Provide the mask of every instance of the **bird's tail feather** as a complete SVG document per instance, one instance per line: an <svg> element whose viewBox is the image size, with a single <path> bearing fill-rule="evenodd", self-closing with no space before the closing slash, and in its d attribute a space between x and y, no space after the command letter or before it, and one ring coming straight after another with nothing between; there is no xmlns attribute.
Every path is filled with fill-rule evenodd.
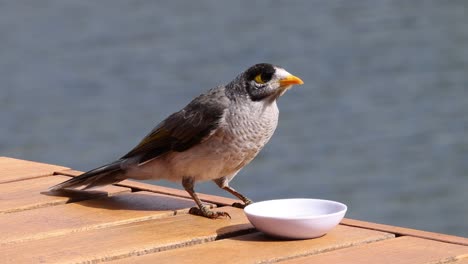
<svg viewBox="0 0 468 264"><path fill-rule="evenodd" d="M85 186L84 190L94 187L106 185L117 182L121 181L125 178L122 175L124 171L121 166L124 160L119 160L114 162L113 162L89 171L56 185L49 188L49 191L56 191L69 188L76 188L81 186Z"/></svg>

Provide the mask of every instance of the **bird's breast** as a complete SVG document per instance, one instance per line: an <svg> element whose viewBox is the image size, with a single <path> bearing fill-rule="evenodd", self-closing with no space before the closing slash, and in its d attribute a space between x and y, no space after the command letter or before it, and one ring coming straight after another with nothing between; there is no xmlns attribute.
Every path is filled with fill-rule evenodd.
<svg viewBox="0 0 468 264"><path fill-rule="evenodd" d="M266 106L260 104L256 105L239 105L235 106L230 110L225 119L225 123L223 127L220 131L223 135L223 144L232 166L238 170L244 166L252 160L270 139L276 129L278 121L278 109L275 102Z"/></svg>
<svg viewBox="0 0 468 264"><path fill-rule="evenodd" d="M224 128L226 135L226 140L242 144L253 144L258 147L264 145L272 136L277 126L278 120L278 109L275 102L273 104L265 106L260 105L256 106L257 105L235 106L226 117L226 125Z"/></svg>

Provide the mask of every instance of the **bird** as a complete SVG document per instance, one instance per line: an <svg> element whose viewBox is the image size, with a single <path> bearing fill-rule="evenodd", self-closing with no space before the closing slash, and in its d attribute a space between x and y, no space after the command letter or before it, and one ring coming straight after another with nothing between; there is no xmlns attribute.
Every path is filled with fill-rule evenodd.
<svg viewBox="0 0 468 264"><path fill-rule="evenodd" d="M254 202L233 188L229 184L239 171L253 160L270 139L277 127L279 114L277 99L294 85L302 85L303 81L280 67L269 63L259 63L250 67L227 84L217 86L196 97L181 110L170 115L161 122L132 149L118 160L91 170L49 188L49 191L61 191L67 189L74 189L84 186L82 190L115 183L126 179L147 180L156 180L163 179L180 183L198 206L190 208L189 213L209 218L230 217L227 212L210 210L199 198L194 189L195 183L210 180L223 189L240 199L243 203L234 203L233 206L242 208Z"/></svg>

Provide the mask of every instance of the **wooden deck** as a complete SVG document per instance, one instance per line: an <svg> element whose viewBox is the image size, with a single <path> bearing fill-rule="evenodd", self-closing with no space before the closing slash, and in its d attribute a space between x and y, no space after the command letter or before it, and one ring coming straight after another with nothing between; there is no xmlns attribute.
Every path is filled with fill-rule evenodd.
<svg viewBox="0 0 468 264"><path fill-rule="evenodd" d="M208 195L199 195L205 202L229 212L233 219L212 220L187 214L188 210L194 203L184 191L130 181L126 181L91 192L71 192L69 197L53 196L45 192L48 187L80 173L65 167L3 157L0 158L0 263L91 263L107 261L113 263L253 263L264 262L300 263L439 263L468 264L468 238L458 237L354 220L346 219L330 233L320 238L307 240L285 241L270 238L256 231L248 222L242 210L228 206L236 200Z"/></svg>

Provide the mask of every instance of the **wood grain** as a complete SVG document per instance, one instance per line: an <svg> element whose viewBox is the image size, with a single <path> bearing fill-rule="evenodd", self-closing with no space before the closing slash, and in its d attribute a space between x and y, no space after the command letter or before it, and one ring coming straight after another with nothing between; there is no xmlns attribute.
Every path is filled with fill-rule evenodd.
<svg viewBox="0 0 468 264"><path fill-rule="evenodd" d="M38 239L94 229L104 228L134 222L171 216L185 212L195 204L192 200L153 193L145 192L138 192L136 193L126 193L113 196L106 198L82 201L80 202L43 208L39 210L30 210L9 214L5 214L0 217L0 244L17 243L25 241Z"/></svg>
<svg viewBox="0 0 468 264"><path fill-rule="evenodd" d="M453 262L453 264L468 264L468 256L465 256L461 259L456 260L458 261Z"/></svg>
<svg viewBox="0 0 468 264"><path fill-rule="evenodd" d="M131 192L130 188L120 187L110 185L95 191L69 191L67 197L63 196L57 196L47 192L47 189L51 186L71 178L67 176L57 176L50 176L0 184L0 214L9 213L26 210L34 209L68 203L89 199L94 199L107 196L111 196L118 193L127 192Z"/></svg>
<svg viewBox="0 0 468 264"><path fill-rule="evenodd" d="M184 214L166 218L152 220L77 233L70 233L64 236L54 237L20 243L4 245L0 246L0 263L91 263L145 254L179 247L183 247L213 241L217 238L233 236L250 231L252 227L248 222L242 210L231 207L222 208L231 215L232 219L209 219L202 217Z"/></svg>
<svg viewBox="0 0 468 264"><path fill-rule="evenodd" d="M221 261L228 263L237 263L241 264L246 263L267 263L276 262L294 257L310 255L339 249L382 240L395 238L393 234L339 225L327 235L316 239L302 240L279 240L266 236L261 233L257 233L225 239L209 243L141 256L116 261L116 263L158 263L192 263L217 264Z"/></svg>
<svg viewBox="0 0 468 264"><path fill-rule="evenodd" d="M344 218L341 223L345 225L352 226L361 227L380 231L393 233L399 235L405 235L423 238L444 242L445 242L468 246L468 238L461 237L448 235L446 234L436 233L413 229L395 226L381 224L363 221Z"/></svg>
<svg viewBox="0 0 468 264"><path fill-rule="evenodd" d="M51 175L55 172L64 170L69 169L65 167L36 162L16 159L7 157L0 157L0 184L5 183L27 179L35 178L44 176Z"/></svg>
<svg viewBox="0 0 468 264"><path fill-rule="evenodd" d="M468 247L464 246L407 236L397 238L350 248L343 249L313 256L305 257L283 262L289 264L311 263L318 264L322 263L327 264L332 263L336 264L345 263L349 264L382 263L416 264L433 263L445 263L454 261L458 259L462 259L468 255Z"/></svg>

